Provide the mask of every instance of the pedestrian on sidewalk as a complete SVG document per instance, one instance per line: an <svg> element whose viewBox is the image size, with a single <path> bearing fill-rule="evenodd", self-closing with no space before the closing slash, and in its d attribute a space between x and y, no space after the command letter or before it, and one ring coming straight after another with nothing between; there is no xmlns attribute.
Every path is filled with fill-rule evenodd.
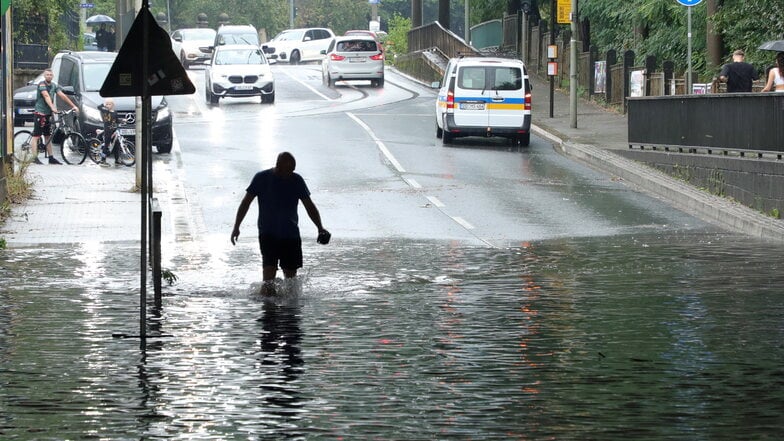
<svg viewBox="0 0 784 441"><path fill-rule="evenodd" d="M309 217L318 230L319 235L318 242L324 244L328 243L330 234L322 225L319 211L310 197L310 193L304 180L299 174L295 173L296 161L290 152L283 152L278 155L275 167L256 173L247 189L245 195L238 208L230 242L235 245L240 233L240 226L253 200L258 197L259 210L257 224L259 232L259 242L262 259L263 281L262 294L274 294L274 281L279 265L286 279L295 277L298 269L303 265L301 239L298 223L297 206L301 200Z"/></svg>
<svg viewBox="0 0 784 441"><path fill-rule="evenodd" d="M78 113L78 109L57 84L53 82L53 72L51 68L44 69L44 80L37 85L36 100L34 111L34 125L31 145L36 164L42 163L38 158L38 147L41 136L44 136L49 164L61 164L53 155L51 143L47 143L48 138L52 135L51 126L51 120L53 113L57 111L53 99L55 94L69 105Z"/></svg>
<svg viewBox="0 0 784 441"><path fill-rule="evenodd" d="M723 66L719 76L719 81L727 83L727 92L731 93L740 92L752 92L753 82L759 78L757 71L753 65L745 62L745 54L743 50L737 50L733 52L733 61Z"/></svg>
<svg viewBox="0 0 784 441"><path fill-rule="evenodd" d="M762 90L762 92L766 92L775 90L777 92L784 92L784 52L778 52L776 59L776 67L774 67L769 70L766 86Z"/></svg>

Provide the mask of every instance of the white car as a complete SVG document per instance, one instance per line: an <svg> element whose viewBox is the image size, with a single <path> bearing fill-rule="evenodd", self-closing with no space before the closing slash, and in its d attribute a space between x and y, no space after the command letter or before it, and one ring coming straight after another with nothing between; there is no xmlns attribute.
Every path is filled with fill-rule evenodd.
<svg viewBox="0 0 784 441"><path fill-rule="evenodd" d="M331 29L325 28L303 28L285 30L276 36L264 46L272 59L280 61L287 61L291 64L295 64L306 61L320 61L323 56L323 51L327 50L330 43L335 36Z"/></svg>
<svg viewBox="0 0 784 441"><path fill-rule="evenodd" d="M380 45L372 36L344 36L335 38L324 53L326 55L322 62L322 81L330 87L334 86L336 81L347 80L370 80L373 87L384 87L384 54Z"/></svg>
<svg viewBox="0 0 784 441"><path fill-rule="evenodd" d="M197 64L202 64L210 59L210 54L204 52L199 48L212 45L216 34L215 30L207 28L188 28L174 31L171 36L172 42L172 50L178 57L182 65L187 69L190 65Z"/></svg>
<svg viewBox="0 0 784 441"><path fill-rule="evenodd" d="M207 67L205 71L205 91L207 104L217 105L220 98L237 97L260 96L262 103L274 103L275 97L274 78L269 64L261 48L255 45L224 45L215 47L211 60L207 62Z"/></svg>

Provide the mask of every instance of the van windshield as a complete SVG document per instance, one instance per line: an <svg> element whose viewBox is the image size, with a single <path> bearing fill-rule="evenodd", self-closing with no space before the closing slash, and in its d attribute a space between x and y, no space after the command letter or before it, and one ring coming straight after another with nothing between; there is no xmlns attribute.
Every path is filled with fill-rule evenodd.
<svg viewBox="0 0 784 441"><path fill-rule="evenodd" d="M107 76L112 65L111 63L85 63L83 66L84 83L85 91L99 91L101 88Z"/></svg>
<svg viewBox="0 0 784 441"><path fill-rule="evenodd" d="M486 66L466 66L459 70L458 79L458 87L464 89L487 90L520 90L522 87L522 73L520 68L514 67Z"/></svg>

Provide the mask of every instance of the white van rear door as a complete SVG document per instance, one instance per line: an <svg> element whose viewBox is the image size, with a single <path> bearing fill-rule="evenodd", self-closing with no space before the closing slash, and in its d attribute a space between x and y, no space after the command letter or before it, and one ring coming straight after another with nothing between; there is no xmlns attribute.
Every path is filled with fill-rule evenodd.
<svg viewBox="0 0 784 441"><path fill-rule="evenodd" d="M524 72L522 67L516 66L501 66L486 67L488 92L490 101L487 106L488 127L522 127L525 115L525 103Z"/></svg>
<svg viewBox="0 0 784 441"><path fill-rule="evenodd" d="M489 94L485 86L486 82L486 68L481 65L469 65L465 66L460 66L457 75L455 87L454 110L454 121L457 126L483 127L487 127L488 121L487 107Z"/></svg>

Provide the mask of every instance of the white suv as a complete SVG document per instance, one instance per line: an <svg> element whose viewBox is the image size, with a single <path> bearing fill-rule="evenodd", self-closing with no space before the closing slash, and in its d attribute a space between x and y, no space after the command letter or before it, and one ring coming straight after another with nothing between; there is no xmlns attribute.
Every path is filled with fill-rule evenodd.
<svg viewBox="0 0 784 441"><path fill-rule="evenodd" d="M326 51L330 43L335 36L331 29L325 28L304 28L300 29L291 29L283 31L276 36L269 42L263 46L269 58L281 61L287 61L291 64L296 64L305 61L320 61L323 57L322 51Z"/></svg>
<svg viewBox="0 0 784 441"><path fill-rule="evenodd" d="M449 144L455 137L472 136L480 136L484 137L499 136L508 138L526 147L530 142L531 112L531 88L525 64L521 60L484 57L452 58L448 64L442 81L433 83L433 88L440 88L436 104L436 137L442 138L443 144Z"/></svg>

